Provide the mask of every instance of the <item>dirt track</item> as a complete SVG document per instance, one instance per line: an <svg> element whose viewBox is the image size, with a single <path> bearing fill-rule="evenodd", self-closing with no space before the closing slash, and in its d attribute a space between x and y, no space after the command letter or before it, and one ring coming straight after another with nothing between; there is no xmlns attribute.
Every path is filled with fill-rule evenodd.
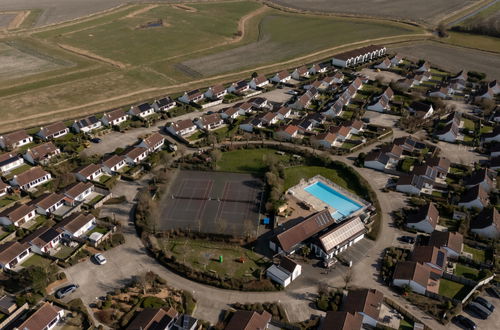
<svg viewBox="0 0 500 330"><path fill-rule="evenodd" d="M57 45L61 48L79 55L112 65L122 69L127 67L127 65L121 62L104 57L98 55L91 52L90 51L67 45L58 43Z"/></svg>
<svg viewBox="0 0 500 330"><path fill-rule="evenodd" d="M132 18L141 14L149 11L150 10L159 6L158 4L153 4L155 5L149 5L143 8L137 10L125 16L124 18Z"/></svg>

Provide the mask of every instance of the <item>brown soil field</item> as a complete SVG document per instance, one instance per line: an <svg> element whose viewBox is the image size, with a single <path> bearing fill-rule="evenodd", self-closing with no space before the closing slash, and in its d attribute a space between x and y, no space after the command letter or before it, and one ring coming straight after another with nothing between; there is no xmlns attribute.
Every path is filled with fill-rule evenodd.
<svg viewBox="0 0 500 330"><path fill-rule="evenodd" d="M433 64L448 70L457 72L461 70L472 71L477 71L487 73L487 80L500 79L500 55L482 51L447 45L437 42L427 41L410 44L405 44L389 47L389 51L396 52L413 59L425 59L429 61Z"/></svg>
<svg viewBox="0 0 500 330"><path fill-rule="evenodd" d="M0 29L7 29L10 24L16 16L16 13L0 13Z"/></svg>
<svg viewBox="0 0 500 330"><path fill-rule="evenodd" d="M407 0L376 0L303 0L299 1L295 0L268 0L278 5L300 10L323 12L328 12L341 13L353 15L361 15L399 19L411 20L417 22L429 23L433 24L449 14L477 1L478 0L427 0L423 1Z"/></svg>

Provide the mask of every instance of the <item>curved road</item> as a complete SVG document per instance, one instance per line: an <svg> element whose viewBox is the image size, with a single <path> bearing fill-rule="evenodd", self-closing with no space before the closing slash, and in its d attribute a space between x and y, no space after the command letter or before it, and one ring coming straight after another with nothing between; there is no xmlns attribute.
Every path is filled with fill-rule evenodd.
<svg viewBox="0 0 500 330"><path fill-rule="evenodd" d="M112 190L118 195L127 195L127 202L119 205L104 206L101 216L113 216L122 223L126 240L125 244L104 253L108 260L106 265L98 266L89 261L80 263L66 270L69 279L81 286L78 293L87 305L94 302L96 298L115 288L120 287L134 276L152 270L167 280L171 287L191 291L197 300L196 316L214 323L218 320L219 313L233 303L276 301L283 304L291 321L307 320L311 314L323 314L314 308L314 300L319 282L325 282L324 277L314 285L296 287L279 292L244 292L221 289L200 284L181 277L160 265L146 253L146 249L136 234L132 216L135 195L145 182L121 182ZM392 292L389 288L379 283L375 267L384 248L394 244L398 231L388 225L391 221L390 213L402 206L400 194L394 193L383 193L380 189L384 186L387 175L367 169L356 169L358 173L370 183L377 196L382 209L382 226L379 238L363 261L353 266L354 279L352 285L363 287L376 288L404 306L408 306L412 313L433 329L445 329L445 327L433 320ZM326 280L327 284L334 286L343 286L343 280L337 276ZM353 162L345 157L331 155L325 152L315 151L350 165ZM288 144L294 147L312 151L312 148ZM264 141L265 144L278 144L273 141ZM186 152L194 152L193 148ZM251 142L261 144L261 141Z"/></svg>

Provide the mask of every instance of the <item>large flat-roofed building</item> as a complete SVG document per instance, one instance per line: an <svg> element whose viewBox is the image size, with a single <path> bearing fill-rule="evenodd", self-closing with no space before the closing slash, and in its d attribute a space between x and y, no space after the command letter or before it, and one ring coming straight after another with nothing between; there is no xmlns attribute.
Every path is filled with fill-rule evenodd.
<svg viewBox="0 0 500 330"><path fill-rule="evenodd" d="M332 64L337 66L344 67L348 67L363 63L377 58L386 54L386 47L378 45L371 45L369 46L363 47L335 55L332 60Z"/></svg>

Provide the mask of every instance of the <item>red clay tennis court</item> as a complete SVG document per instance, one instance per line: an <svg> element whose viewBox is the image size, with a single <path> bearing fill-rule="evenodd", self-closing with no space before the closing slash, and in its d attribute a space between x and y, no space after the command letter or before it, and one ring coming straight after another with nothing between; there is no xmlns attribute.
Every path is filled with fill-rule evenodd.
<svg viewBox="0 0 500 330"><path fill-rule="evenodd" d="M256 229L258 225L263 189L263 183L260 179L248 174L243 174L220 172L181 171L175 179L163 200L163 208L159 224L160 230L179 229L187 229L204 232L229 234L237 236L246 235L251 231Z"/></svg>

